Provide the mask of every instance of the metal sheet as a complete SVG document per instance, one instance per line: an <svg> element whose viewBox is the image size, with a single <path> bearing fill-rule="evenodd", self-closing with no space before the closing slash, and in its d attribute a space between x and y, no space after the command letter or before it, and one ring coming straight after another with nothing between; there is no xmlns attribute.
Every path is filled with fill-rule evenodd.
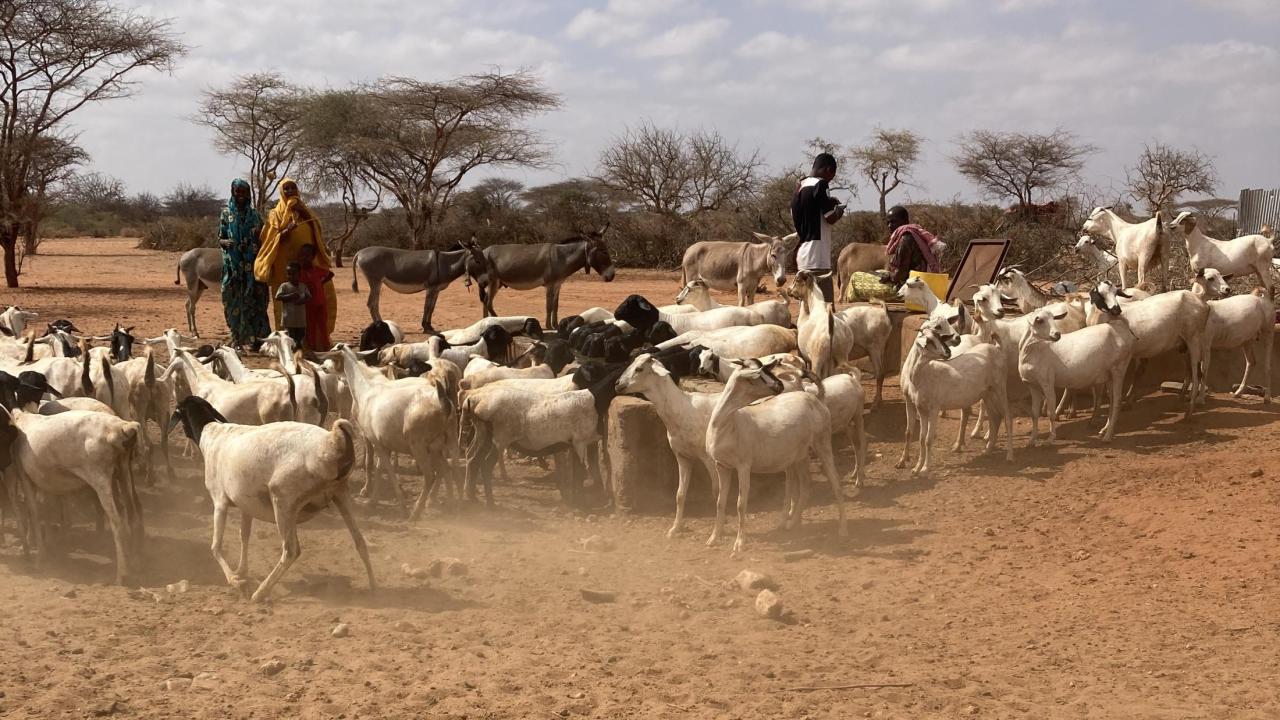
<svg viewBox="0 0 1280 720"><path fill-rule="evenodd" d="M1255 234L1259 232L1263 224L1268 224L1273 228L1280 227L1280 189L1245 189L1240 192L1239 209L1239 231L1241 235Z"/></svg>
<svg viewBox="0 0 1280 720"><path fill-rule="evenodd" d="M948 302L957 298L966 303L970 301L976 289L974 285L988 284L994 281L1008 251L1011 241L1007 239L975 239L969 243L955 272L945 298Z"/></svg>

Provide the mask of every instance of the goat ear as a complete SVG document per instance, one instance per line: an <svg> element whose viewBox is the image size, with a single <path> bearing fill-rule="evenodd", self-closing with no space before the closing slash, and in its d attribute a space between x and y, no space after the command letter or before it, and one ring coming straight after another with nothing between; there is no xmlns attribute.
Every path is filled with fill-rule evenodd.
<svg viewBox="0 0 1280 720"><path fill-rule="evenodd" d="M1067 318L1067 314L1065 311L1058 313L1052 315L1053 319L1057 320L1061 320Z"/></svg>
<svg viewBox="0 0 1280 720"><path fill-rule="evenodd" d="M1116 289L1116 296L1124 298L1129 299L1133 296L1121 289Z"/></svg>

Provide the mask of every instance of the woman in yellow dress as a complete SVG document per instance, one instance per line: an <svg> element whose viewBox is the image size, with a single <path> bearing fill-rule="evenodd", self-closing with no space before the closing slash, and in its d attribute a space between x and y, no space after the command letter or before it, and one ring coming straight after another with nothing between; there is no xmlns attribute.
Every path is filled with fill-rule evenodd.
<svg viewBox="0 0 1280 720"><path fill-rule="evenodd" d="M254 266L255 277L258 281L269 285L276 329L282 329L282 304L275 297L278 286L286 281L286 266L297 260L300 248L311 244L315 249L314 265L329 270L332 264L322 236L322 230L319 221L301 199L295 180L285 178L280 185L281 198L270 212L261 236L261 244ZM330 280L324 283L327 327L330 335L334 331L336 320L337 301L333 284Z"/></svg>

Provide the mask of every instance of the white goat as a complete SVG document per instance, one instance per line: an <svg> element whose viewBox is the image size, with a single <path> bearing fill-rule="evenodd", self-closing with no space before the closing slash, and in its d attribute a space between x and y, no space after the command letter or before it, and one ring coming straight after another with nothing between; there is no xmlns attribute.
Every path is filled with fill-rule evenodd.
<svg viewBox="0 0 1280 720"><path fill-rule="evenodd" d="M904 362L900 376L906 416L903 452L896 466L903 469L909 461L909 450L913 433L918 430L919 458L912 471L913 476L929 472L930 448L938 415L943 410L962 409L967 419L968 408L981 399L989 426L986 451L994 451L998 439L1000 419L1004 419L1007 444L1006 460L1012 460L1012 417L1008 404L1006 355L999 346L985 341L962 354L952 357L950 343L958 340L953 327L942 317L930 317L923 325ZM965 419L962 420L955 451L962 446Z"/></svg>
<svg viewBox="0 0 1280 720"><path fill-rule="evenodd" d="M1162 290L1169 287L1168 264L1170 258L1169 237L1163 231L1163 224L1159 213L1142 223L1129 223L1122 219L1109 207L1095 207L1083 224L1081 233L1105 237L1112 241L1117 259L1117 269L1122 287L1127 281L1127 270L1135 266L1138 286L1147 281L1148 272L1156 266L1162 269Z"/></svg>
<svg viewBox="0 0 1280 720"><path fill-rule="evenodd" d="M286 383L280 384L270 380L257 380L235 383L222 379L188 354L185 350L177 349L177 354L161 378L167 379L172 372L179 371L185 381L189 393L202 397L232 423L247 425L260 425L273 422L292 420L297 417L297 399L292 377L284 373Z"/></svg>
<svg viewBox="0 0 1280 720"><path fill-rule="evenodd" d="M111 527L116 551L116 583L125 584L135 569L134 563L139 561L144 538L144 529L140 505L134 487L132 463L139 449L141 426L106 413L81 410L72 410L48 416L16 410L11 414L0 412L0 438L13 461L8 471L23 484L27 502L26 517L31 533L42 553L46 546L39 524L35 490L54 497L79 492L87 485L94 492Z"/></svg>
<svg viewBox="0 0 1280 720"><path fill-rule="evenodd" d="M684 333L670 340L660 343L656 346L661 350L679 346L702 345L710 349L723 358L752 358L779 353L792 352L798 349L796 331L768 324L745 327L724 328L717 330Z"/></svg>
<svg viewBox="0 0 1280 720"><path fill-rule="evenodd" d="M685 502L695 462L703 464L714 491L717 481L717 474L707 450L706 436L713 410L720 397L721 393L689 392L680 389L668 371L649 354L641 354L616 381L617 393L640 393L652 403L666 429L669 445L677 460L678 482L674 523L666 535L670 538L683 529Z"/></svg>
<svg viewBox="0 0 1280 720"><path fill-rule="evenodd" d="M281 365L280 371L250 369L245 367L237 352L233 348L224 345L215 349L214 356L221 360L232 381L238 384L257 382L271 382L284 386L293 385L297 403L298 413L294 420L320 426L323 425L328 409L328 402L319 373L310 367L313 382L297 383L292 374ZM297 361L290 358L291 365Z"/></svg>
<svg viewBox="0 0 1280 720"><path fill-rule="evenodd" d="M834 315L834 307L826 302L817 281L828 278L830 274L819 276L804 269L796 273L784 292L801 302L801 311L797 326L797 335L800 354L810 365L818 378L825 378L833 374L849 359L854 343L853 333L845 323Z"/></svg>
<svg viewBox="0 0 1280 720"><path fill-rule="evenodd" d="M1260 354L1262 361L1262 382L1264 390L1264 404L1269 404L1271 399L1271 359L1274 334L1275 307L1262 289L1255 289L1252 293L1208 301L1208 314L1201 343L1200 368L1201 387L1198 394L1206 392L1207 378L1213 349L1241 348L1245 359L1245 368L1240 383L1233 391L1233 396L1239 397L1246 387L1250 371ZM1227 285L1219 270L1209 268L1199 272L1193 279L1193 291L1206 298L1219 297L1227 291Z"/></svg>
<svg viewBox="0 0 1280 720"><path fill-rule="evenodd" d="M1055 315L1049 309L1042 309L1025 317L1028 328L1019 348L1019 375L1030 386L1032 427L1030 445L1035 447L1039 440L1038 420L1046 401L1054 399L1056 388L1080 389L1091 388L1105 382L1110 386L1110 411L1108 419L1099 434L1107 443L1113 438L1119 414L1124 378L1133 351L1134 337L1121 316L1108 314L1110 321L1063 335L1054 328ZM1056 419L1054 413L1049 412L1050 440L1056 440Z"/></svg>
<svg viewBox="0 0 1280 720"><path fill-rule="evenodd" d="M886 306L882 302L874 301L868 304L855 304L836 313L836 317L850 329L854 341L847 360L856 360L864 356L869 357L876 382L876 389L872 407L879 407L882 400L883 385L887 368L884 364L884 354L888 339L892 333L892 323Z"/></svg>
<svg viewBox="0 0 1280 720"><path fill-rule="evenodd" d="M783 392L775 397L753 402L764 392L782 392L782 382L772 375L768 366L742 368L731 377L713 410L706 438L708 454L716 464L718 494L715 526L707 544L714 545L722 535L732 473L736 471L738 482L738 524L734 552L741 552L745 542L745 526L752 473L786 473L785 527L795 527L801 521L809 477L809 453L815 454L829 483L838 509L840 538L848 535L842 487L836 472L831 446L831 414L821 400L807 392Z"/></svg>
<svg viewBox="0 0 1280 720"><path fill-rule="evenodd" d="M347 492L347 480L355 462L354 431L350 423L339 418L330 431L306 423L284 422L261 426L231 424L206 401L193 395L179 403L170 429L180 421L188 437L199 445L204 461L206 487L213 503L213 535L211 550L229 584L244 593L248 590L248 550L254 519L276 523L283 547L279 561L250 597L255 602L268 598L270 590L302 553L296 527L333 504L344 521L367 572L371 591L377 589L366 544L355 522ZM221 552L228 511L233 506L241 512L241 552L237 567L233 570Z"/></svg>
<svg viewBox="0 0 1280 720"><path fill-rule="evenodd" d="M503 380L469 392L461 401L459 438L470 437L466 453L466 490L469 498L476 499L477 479L483 480L487 505L492 506L492 467L509 447L531 455L540 455L568 448L591 475L596 487L604 489L604 482L599 469L597 451L601 440L604 416L615 391L617 372L585 389L549 394L521 389L511 383L555 383L561 380L521 381ZM577 464L570 461L562 493L571 504L577 501Z"/></svg>
<svg viewBox="0 0 1280 720"><path fill-rule="evenodd" d="M355 418L362 434L377 458L376 469L383 473L401 507L408 509L391 458L391 453L405 453L413 457L423 478L423 487L409 516L415 520L426 507L440 475L449 476L448 456L453 435L455 409L444 370L434 368L424 376L389 380L374 372L365 372L354 351L348 346L340 344L335 348L343 356L343 368L348 386L352 389ZM374 478L369 477L362 494L373 494ZM446 487L452 497L453 486L446 481Z"/></svg>
<svg viewBox="0 0 1280 720"><path fill-rule="evenodd" d="M1221 241L1204 235L1198 225L1196 215L1184 211L1166 226L1171 230L1180 230L1184 238L1192 272L1210 268L1217 270L1225 277L1245 276L1255 274L1270 299L1273 295L1273 282L1271 272L1271 263L1274 253L1271 241L1262 234L1245 235L1228 241Z"/></svg>
<svg viewBox="0 0 1280 720"><path fill-rule="evenodd" d="M1102 249L1091 235L1081 235L1074 247L1075 253L1090 260L1094 265L1098 280L1109 279L1114 275L1119 283L1123 283L1124 278L1120 276L1117 268L1118 260L1115 255Z"/></svg>
<svg viewBox="0 0 1280 720"><path fill-rule="evenodd" d="M701 312L726 307L712 297L708 283L700 278L688 281L676 296L676 304L681 307L690 306ZM792 327L789 303L784 294L783 299L761 301L745 306L759 315L762 323L769 323L785 327Z"/></svg>
<svg viewBox="0 0 1280 720"><path fill-rule="evenodd" d="M1200 365L1202 338L1208 315L1208 307L1205 299L1190 291L1183 290L1157 294L1139 302L1123 304L1123 316L1133 336L1132 358L1135 362L1134 380L1128 391L1131 395L1137 387L1137 378L1144 366L1142 361L1176 350L1185 350L1188 354L1188 363L1192 389L1200 386ZM1107 281L1099 284L1091 294L1096 299L1090 306L1090 325L1118 315L1122 309L1116 299L1126 294ZM1196 403L1195 392L1189 392L1186 417L1190 418ZM1102 312L1103 306L1110 309Z"/></svg>

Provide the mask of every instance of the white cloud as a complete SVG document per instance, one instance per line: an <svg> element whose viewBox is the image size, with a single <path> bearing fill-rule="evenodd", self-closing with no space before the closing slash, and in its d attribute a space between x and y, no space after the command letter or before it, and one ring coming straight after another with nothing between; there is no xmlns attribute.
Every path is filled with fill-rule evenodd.
<svg viewBox="0 0 1280 720"><path fill-rule="evenodd" d="M671 57L689 54L695 52L722 35L729 26L729 21L724 18L710 18L703 20L676 26L641 44L635 48L635 53L642 57Z"/></svg>
<svg viewBox="0 0 1280 720"><path fill-rule="evenodd" d="M1273 22L1280 22L1280 4L1273 0L1195 0L1200 4L1215 10L1226 10L1258 20L1265 20Z"/></svg>
<svg viewBox="0 0 1280 720"><path fill-rule="evenodd" d="M767 58L791 54L802 54L807 44L805 40L773 31L768 31L756 35L749 39L735 50L735 54L741 57L752 58Z"/></svg>

